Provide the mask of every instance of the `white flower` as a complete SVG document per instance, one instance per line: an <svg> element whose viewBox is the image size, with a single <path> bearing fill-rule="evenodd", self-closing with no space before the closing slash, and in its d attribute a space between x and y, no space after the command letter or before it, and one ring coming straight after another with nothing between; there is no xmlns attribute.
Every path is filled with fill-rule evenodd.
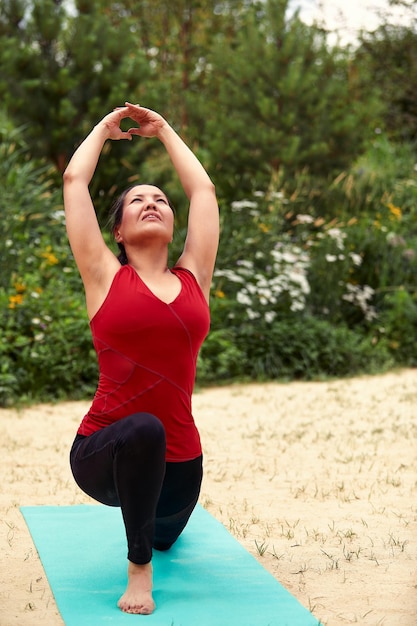
<svg viewBox="0 0 417 626"><path fill-rule="evenodd" d="M304 310L305 306L305 303L300 301L293 301L290 308L291 310L291 311L295 312Z"/></svg>
<svg viewBox="0 0 417 626"><path fill-rule="evenodd" d="M214 275L216 277L223 277L232 282L239 283L244 283L245 279L232 270L226 270L228 269L224 270L215 270Z"/></svg>
<svg viewBox="0 0 417 626"><path fill-rule="evenodd" d="M257 312L252 310L252 309L248 309L246 310L248 318L251 320L256 319L260 317L260 314Z"/></svg>
<svg viewBox="0 0 417 626"><path fill-rule="evenodd" d="M363 313L367 321L371 321L378 317L375 308L368 303L372 298L375 292L373 288L368 285L353 285L348 283L346 286L347 292L342 297L342 299L353 304L354 306L358 306Z"/></svg>
<svg viewBox="0 0 417 626"><path fill-rule="evenodd" d="M301 224L309 224L314 222L314 218L311 216L307 214L300 214L296 215L296 217L297 221Z"/></svg>
<svg viewBox="0 0 417 626"><path fill-rule="evenodd" d="M239 201L236 201L232 202L231 207L232 211L238 212L246 208L250 209L254 209L258 207L258 206L257 202L255 202L247 200L243 200Z"/></svg>
<svg viewBox="0 0 417 626"><path fill-rule="evenodd" d="M267 323L272 323L274 320L276 316L276 312L274 311L267 311L264 316Z"/></svg>
<svg viewBox="0 0 417 626"><path fill-rule="evenodd" d="M350 252L349 255L352 261L355 266L360 266L362 263L362 258L359 254L352 252Z"/></svg>
<svg viewBox="0 0 417 626"><path fill-rule="evenodd" d="M338 228L332 228L327 231L328 236L337 242L336 243L336 244L339 249L342 250L344 249L343 241L346 237L348 235L342 231Z"/></svg>
<svg viewBox="0 0 417 626"><path fill-rule="evenodd" d="M236 298L238 303L244 305L244 306L248 306L252 305L252 300L246 292L242 290L238 292Z"/></svg>
<svg viewBox="0 0 417 626"><path fill-rule="evenodd" d="M249 260L243 259L237 261L237 265L240 267L245 267L249 269L253 269L253 262Z"/></svg>

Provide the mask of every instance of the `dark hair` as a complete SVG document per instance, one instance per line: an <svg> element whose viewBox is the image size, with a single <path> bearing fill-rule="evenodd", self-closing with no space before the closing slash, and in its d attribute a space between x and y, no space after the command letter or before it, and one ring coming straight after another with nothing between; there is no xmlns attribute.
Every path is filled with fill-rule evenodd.
<svg viewBox="0 0 417 626"><path fill-rule="evenodd" d="M123 210L125 198L130 191L140 185L136 184L137 185L132 185L127 188L114 200L110 210L109 223L112 234L114 235L115 230L121 223L123 216ZM118 241L117 243L119 250L118 261L123 265L129 264L124 245ZM163 192L167 199L169 205L175 216L175 210L166 194ZM148 183L140 183L141 185Z"/></svg>

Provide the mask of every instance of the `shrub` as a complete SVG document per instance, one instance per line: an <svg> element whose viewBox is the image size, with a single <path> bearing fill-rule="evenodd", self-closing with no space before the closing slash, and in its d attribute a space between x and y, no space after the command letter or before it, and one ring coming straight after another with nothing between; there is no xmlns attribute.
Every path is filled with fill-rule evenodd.
<svg viewBox="0 0 417 626"><path fill-rule="evenodd" d="M222 209L222 238L213 283L211 307L211 331L200 353L197 380L201 385L237 380L306 379L343 376L383 370L390 366L415 366L417 362L416 344L417 312L417 221L415 207L416 186L410 183L411 157L404 151L400 160L401 176L395 179L389 158L379 174L375 163L385 162L380 152L360 162L367 174L345 173L327 189L322 181L316 185L305 172L284 184L282 177L275 177L267 191L255 193L251 199L231 203L230 211ZM0 119L0 173L2 181L0 234L2 238L0 285L0 406L31 400L51 400L91 396L97 383L97 367L85 307L83 287L66 238L60 181L53 170L30 158L21 134L3 126ZM181 221L171 259L180 251L185 228ZM327 212L333 199L335 203L332 216ZM353 212L353 197L361 206ZM385 182L379 178L389 172Z"/></svg>
<svg viewBox="0 0 417 626"><path fill-rule="evenodd" d="M0 406L31 399L61 399L65 397L79 397L93 390L95 385L96 367L85 309L82 286L72 258L66 237L61 193L53 171L42 163L32 160L26 149L22 135L3 126L0 131L3 140L0 146L0 171L3 183L0 205L2 216L0 227L2 242L0 285L0 306L2 313L0 327Z"/></svg>

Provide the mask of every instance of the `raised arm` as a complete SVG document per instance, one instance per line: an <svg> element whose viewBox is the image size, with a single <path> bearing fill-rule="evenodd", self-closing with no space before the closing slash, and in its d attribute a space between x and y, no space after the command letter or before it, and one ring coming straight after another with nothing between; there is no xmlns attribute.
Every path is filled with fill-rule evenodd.
<svg viewBox="0 0 417 626"><path fill-rule="evenodd" d="M146 137L157 136L166 149L179 178L185 193L190 201L187 235L183 252L177 264L192 271L206 296L208 298L218 246L219 234L219 211L214 186L204 168L198 159L174 130L160 115L148 109L139 106L126 103L129 111L129 116L139 124L139 128L129 128L129 133Z"/></svg>
<svg viewBox="0 0 417 626"><path fill-rule="evenodd" d="M106 245L102 236L89 191L89 184L95 171L100 154L106 139L131 139L130 133L121 131L120 126L120 120L128 116L128 109L124 107L116 110L105 117L97 124L75 152L64 173L63 178L64 203L66 219L66 227L71 248L86 289L87 305L90 315L94 313L96 305L107 291L113 275L120 265L116 257Z"/></svg>

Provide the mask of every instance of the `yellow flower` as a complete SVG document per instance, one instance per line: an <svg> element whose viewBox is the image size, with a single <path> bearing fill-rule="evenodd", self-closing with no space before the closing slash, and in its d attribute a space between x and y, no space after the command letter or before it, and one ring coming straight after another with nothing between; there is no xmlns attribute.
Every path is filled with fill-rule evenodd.
<svg viewBox="0 0 417 626"><path fill-rule="evenodd" d="M216 290L214 295L219 298L223 298L225 297L225 293L222 290L218 289Z"/></svg>
<svg viewBox="0 0 417 626"><path fill-rule="evenodd" d="M267 225L263 223L261 223L260 222L259 227L262 231L262 232L266 233L270 231L272 227Z"/></svg>
<svg viewBox="0 0 417 626"><path fill-rule="evenodd" d="M17 308L15 307L23 302L23 295L21 294L17 294L9 297L9 303L8 307L11 309Z"/></svg>
<svg viewBox="0 0 417 626"><path fill-rule="evenodd" d="M401 208L396 206L392 203L388 203L387 206L391 214L391 219L396 219L400 221L402 217L402 212Z"/></svg>
<svg viewBox="0 0 417 626"><path fill-rule="evenodd" d="M23 283L19 282L15 282L14 285L13 285L17 293L24 293L26 289L26 287Z"/></svg>
<svg viewBox="0 0 417 626"><path fill-rule="evenodd" d="M48 246L45 251L46 252L41 253L41 256L46 259L48 264L50 265L54 265L58 263L59 262L57 258L53 252L51 246Z"/></svg>

